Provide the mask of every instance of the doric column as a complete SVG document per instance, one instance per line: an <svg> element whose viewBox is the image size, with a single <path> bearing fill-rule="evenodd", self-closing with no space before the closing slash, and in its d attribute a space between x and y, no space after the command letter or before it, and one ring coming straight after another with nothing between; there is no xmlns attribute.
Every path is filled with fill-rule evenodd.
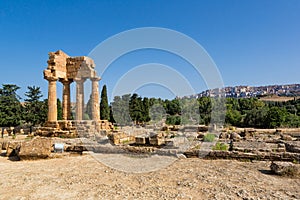
<svg viewBox="0 0 300 200"><path fill-rule="evenodd" d="M57 121L57 100L56 87L56 83L57 79L55 78L50 78L46 79L48 80L48 121L50 122Z"/></svg>
<svg viewBox="0 0 300 200"><path fill-rule="evenodd" d="M99 96L99 83L98 83L101 78L99 77L93 77L92 79L91 77L92 85L92 120L99 121L100 119L100 113Z"/></svg>
<svg viewBox="0 0 300 200"><path fill-rule="evenodd" d="M63 91L62 112L62 116L63 120L67 120L71 119L71 104L70 89L70 85L72 81L68 80L60 80L61 83L62 81L63 87Z"/></svg>
<svg viewBox="0 0 300 200"><path fill-rule="evenodd" d="M81 120L83 119L84 109L84 83L85 79L79 78L77 78L75 79L76 83L76 120Z"/></svg>

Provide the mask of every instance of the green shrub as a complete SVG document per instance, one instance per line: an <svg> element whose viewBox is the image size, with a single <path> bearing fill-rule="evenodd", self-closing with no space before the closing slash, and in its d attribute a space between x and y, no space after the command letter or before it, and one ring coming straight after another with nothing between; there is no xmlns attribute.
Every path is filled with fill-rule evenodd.
<svg viewBox="0 0 300 200"><path fill-rule="evenodd" d="M202 147L200 146L202 145L198 144L194 147L192 148L195 149L200 149Z"/></svg>
<svg viewBox="0 0 300 200"><path fill-rule="evenodd" d="M217 142L215 146L214 145L213 150L218 150L227 151L228 149L228 145L227 145L223 143Z"/></svg>
<svg viewBox="0 0 300 200"><path fill-rule="evenodd" d="M204 142L213 142L215 138L215 135L210 133L209 133L205 135L203 139Z"/></svg>

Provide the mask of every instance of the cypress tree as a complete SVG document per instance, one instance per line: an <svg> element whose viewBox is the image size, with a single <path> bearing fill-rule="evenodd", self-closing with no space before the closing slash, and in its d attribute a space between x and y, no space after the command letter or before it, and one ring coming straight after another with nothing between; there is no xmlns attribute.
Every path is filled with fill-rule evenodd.
<svg viewBox="0 0 300 200"><path fill-rule="evenodd" d="M149 99L146 97L144 97L143 100L143 120L144 122L148 122L152 119L150 119L149 108L150 110L149 106L150 108L149 103Z"/></svg>
<svg viewBox="0 0 300 200"><path fill-rule="evenodd" d="M103 120L109 120L110 116L110 111L108 103L107 92L106 85L104 85L101 92L100 110L100 119Z"/></svg>
<svg viewBox="0 0 300 200"><path fill-rule="evenodd" d="M58 120L62 120L62 104L59 98L57 98L57 118Z"/></svg>

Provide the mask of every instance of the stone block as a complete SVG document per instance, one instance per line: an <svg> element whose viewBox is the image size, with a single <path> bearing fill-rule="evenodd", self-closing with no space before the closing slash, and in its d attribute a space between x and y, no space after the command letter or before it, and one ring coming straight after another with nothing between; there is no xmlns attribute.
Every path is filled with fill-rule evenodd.
<svg viewBox="0 0 300 200"><path fill-rule="evenodd" d="M270 166L272 172L278 175L287 176L299 176L300 174L300 166L292 163L290 162L272 162Z"/></svg>
<svg viewBox="0 0 300 200"><path fill-rule="evenodd" d="M285 147L288 152L299 153L300 153L300 141L292 141L290 142L284 142Z"/></svg>
<svg viewBox="0 0 300 200"><path fill-rule="evenodd" d="M21 142L13 141L9 142L8 142L6 150L6 156L9 157L14 156L18 156L21 146Z"/></svg>
<svg viewBox="0 0 300 200"><path fill-rule="evenodd" d="M253 141L244 141L242 142L233 142L231 147L233 151L246 152L256 152L260 151L261 152L271 152L275 151L276 152L277 147L278 149L278 144L273 143L269 143Z"/></svg>
<svg viewBox="0 0 300 200"><path fill-rule="evenodd" d="M21 160L26 159L32 159L47 158L51 154L52 146L52 140L49 138L40 137L36 137L32 139L32 140L24 142L21 145L20 151L19 151L18 155Z"/></svg>
<svg viewBox="0 0 300 200"><path fill-rule="evenodd" d="M161 145L165 143L163 138L151 138L149 139L150 145L158 146Z"/></svg>
<svg viewBox="0 0 300 200"><path fill-rule="evenodd" d="M146 138L144 137L139 136L135 137L135 143L139 145L143 145L146 144Z"/></svg>

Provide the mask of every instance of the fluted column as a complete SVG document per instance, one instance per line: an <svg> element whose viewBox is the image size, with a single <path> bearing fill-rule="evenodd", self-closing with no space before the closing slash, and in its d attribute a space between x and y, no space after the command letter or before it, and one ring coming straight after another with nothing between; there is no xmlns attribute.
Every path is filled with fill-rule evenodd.
<svg viewBox="0 0 300 200"><path fill-rule="evenodd" d="M91 77L92 87L92 120L99 121L100 119L100 113L99 96L99 83L98 83L101 78L99 77L93 77L92 79Z"/></svg>
<svg viewBox="0 0 300 200"><path fill-rule="evenodd" d="M75 79L76 83L76 120L81 120L83 119L84 107L84 83L85 79L80 78L76 78L78 79Z"/></svg>
<svg viewBox="0 0 300 200"><path fill-rule="evenodd" d="M70 85L72 81L68 80L63 80L59 81L62 82L63 86L63 95L62 108L63 106L62 111L62 116L63 120L67 120L71 119L71 104L70 89Z"/></svg>
<svg viewBox="0 0 300 200"><path fill-rule="evenodd" d="M55 78L49 78L48 81L48 121L50 122L57 121L57 100L56 87L56 83L57 79Z"/></svg>

